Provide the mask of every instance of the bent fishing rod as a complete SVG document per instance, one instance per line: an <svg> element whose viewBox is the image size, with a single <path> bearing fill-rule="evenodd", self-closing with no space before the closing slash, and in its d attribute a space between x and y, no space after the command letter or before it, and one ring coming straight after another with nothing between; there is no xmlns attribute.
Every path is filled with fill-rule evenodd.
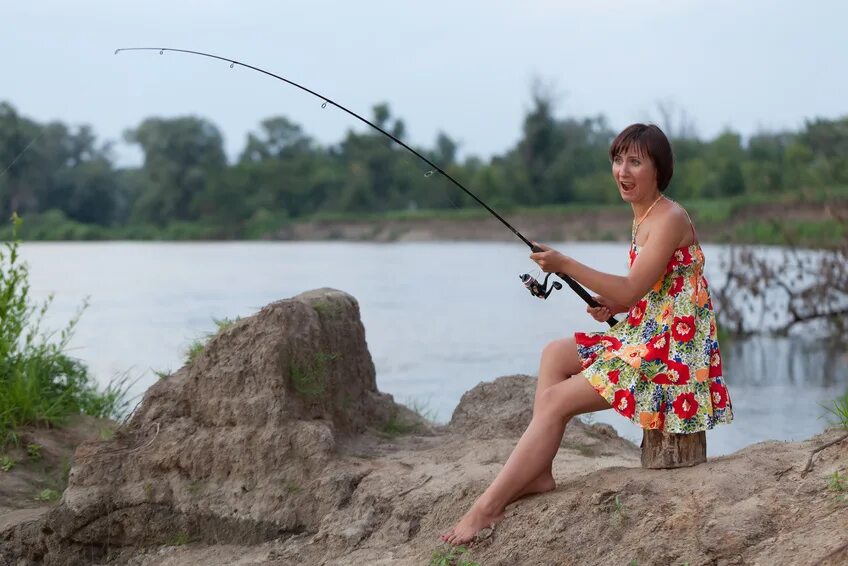
<svg viewBox="0 0 848 566"><path fill-rule="evenodd" d="M481 205L505 226L534 252L544 251L525 237L494 210L449 174L422 154L379 126L326 96L286 78L258 67L232 59L199 51L174 48L144 47L117 48L114 53L116 55L123 51L158 51L161 56L167 51L201 56L226 62L232 68L238 66L253 70L284 82L316 97L322 100L322 108L326 108L328 104L334 106L375 129L425 162L433 168L424 175L430 177L437 171ZM554 289L562 289L561 283L553 282L551 288L547 289L547 283L550 273L548 273L543 282L539 282L528 274L520 275L522 283L536 297L546 299ZM561 279L591 307L600 306L583 287L566 274L555 273ZM612 315L606 322L611 326L618 322Z"/></svg>

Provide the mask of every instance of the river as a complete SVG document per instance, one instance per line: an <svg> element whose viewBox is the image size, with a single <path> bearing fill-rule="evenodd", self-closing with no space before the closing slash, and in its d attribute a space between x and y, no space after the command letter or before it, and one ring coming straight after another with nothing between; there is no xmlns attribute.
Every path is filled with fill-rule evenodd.
<svg viewBox="0 0 848 566"><path fill-rule="evenodd" d="M80 321L69 353L85 362L101 384L127 372L136 382L131 392L136 397L158 379L154 372L179 369L189 344L216 328L213 319L249 316L268 303L319 287L332 287L350 293L359 301L368 344L376 366L378 387L398 401L425 407L439 422L448 421L463 392L482 381L514 373L536 374L540 350L548 341L582 330L599 330L605 327L588 317L579 298L566 288L545 301L533 298L520 283L519 274L536 269L521 243L436 242L383 244L334 242L76 243L25 243L21 254L30 266L32 297L41 301L52 293L55 299L46 319L46 328L61 329L87 296L91 302ZM824 430L826 412L822 406L848 390L848 362L844 353L825 350L818 343L786 338L761 338L722 345L725 375L734 407L735 421L708 432L708 455L717 456L763 440L800 440ZM622 274L626 271L627 243L572 243L553 245L579 260L605 271ZM587 418L613 425L621 435L639 442L642 430L610 410ZM705 245L707 276L712 282L720 279L717 258L725 248Z"/></svg>

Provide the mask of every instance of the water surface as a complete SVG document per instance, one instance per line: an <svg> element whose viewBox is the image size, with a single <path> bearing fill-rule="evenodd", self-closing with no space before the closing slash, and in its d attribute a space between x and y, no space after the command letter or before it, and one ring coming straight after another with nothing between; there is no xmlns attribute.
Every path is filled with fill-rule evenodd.
<svg viewBox="0 0 848 566"><path fill-rule="evenodd" d="M319 287L331 287L351 293L359 301L368 344L376 366L378 387L402 402L426 405L439 421L447 421L463 393L478 383L513 373L536 374L540 351L548 341L578 332L605 328L585 314L585 305L568 289L554 294L546 302L532 297L519 282L518 274L536 269L520 243L311 243L295 242L181 243L26 243L21 254L30 264L33 296L41 299L54 292L56 298L47 318L49 328L61 328L87 295L91 303L80 322L70 352L85 361L101 383L127 371L139 379L132 392L138 396L158 378L153 372L179 369L191 342L216 328L212 319L250 315L268 303ZM711 456L728 453L765 439L802 440L824 429L826 411L820 406L848 390L848 370L845 355L820 349L818 345L783 339L761 339L722 345L726 379L734 405L735 421L708 432L708 452ZM556 247L599 270L622 274L626 271L627 243L567 243ZM623 436L639 442L641 429L610 410L594 414L594 421L611 423ZM717 257L724 248L706 245L707 275L713 285L720 280Z"/></svg>

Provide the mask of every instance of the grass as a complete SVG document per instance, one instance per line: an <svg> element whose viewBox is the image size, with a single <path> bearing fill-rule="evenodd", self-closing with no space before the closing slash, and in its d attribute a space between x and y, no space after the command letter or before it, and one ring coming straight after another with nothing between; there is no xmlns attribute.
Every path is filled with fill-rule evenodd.
<svg viewBox="0 0 848 566"><path fill-rule="evenodd" d="M413 432L416 428L415 424L404 421L396 414L380 425L379 431L384 437L393 438Z"/></svg>
<svg viewBox="0 0 848 566"><path fill-rule="evenodd" d="M7 472L11 471L15 464L15 461L11 457L7 455L3 455L0 459L0 471Z"/></svg>
<svg viewBox="0 0 848 566"><path fill-rule="evenodd" d="M299 394L306 397L311 398L317 397L324 393L326 386L325 378L328 363L340 358L340 354L333 352L329 353L321 352L316 352L307 361L300 361L294 360L289 363L289 375L293 389Z"/></svg>
<svg viewBox="0 0 848 566"><path fill-rule="evenodd" d="M331 318L341 314L343 307L339 302L323 299L313 301L312 305L313 309L322 317L327 318Z"/></svg>
<svg viewBox="0 0 848 566"><path fill-rule="evenodd" d="M187 544L191 542L190 536L186 533L178 533L171 538L166 544L169 546L182 546Z"/></svg>
<svg viewBox="0 0 848 566"><path fill-rule="evenodd" d="M289 480L283 482L283 486L287 493L291 494L295 494L301 492L302 490L301 486L294 482Z"/></svg>
<svg viewBox="0 0 848 566"><path fill-rule="evenodd" d="M836 491L843 492L848 491L848 474L842 474L838 471L835 471L832 475L828 476L828 485L829 489Z"/></svg>
<svg viewBox="0 0 848 566"><path fill-rule="evenodd" d="M49 488L47 488L40 491L35 498L37 501L44 502L49 502L56 501L60 497L60 493L56 490Z"/></svg>
<svg viewBox="0 0 848 566"><path fill-rule="evenodd" d="M828 476L828 488L832 491L838 492L837 501L844 502L848 502L848 474L842 474L838 471L835 471L832 475Z"/></svg>
<svg viewBox="0 0 848 566"><path fill-rule="evenodd" d="M836 417L836 423L848 431L848 391L844 395L832 401L832 406L830 407L824 406L825 409Z"/></svg>
<svg viewBox="0 0 848 566"><path fill-rule="evenodd" d="M380 424L378 431L382 436L389 438L393 438L414 432L419 429L419 423L413 422L409 422L401 417L399 411L395 411L389 419ZM408 398L403 405L415 413L424 420L431 423L435 423L436 411L429 408L429 401L422 401L412 398Z"/></svg>
<svg viewBox="0 0 848 566"><path fill-rule="evenodd" d="M26 450L29 458L34 461L38 461L42 459L42 454L41 452L42 446L36 443L31 443L26 446Z"/></svg>
<svg viewBox="0 0 848 566"><path fill-rule="evenodd" d="M407 398L402 404L411 410L424 420L430 422L435 422L436 420L437 411L430 407L430 400L423 401L413 398Z"/></svg>
<svg viewBox="0 0 848 566"><path fill-rule="evenodd" d="M65 354L78 322L87 305L86 300L64 328L58 331L43 329L43 321L52 301L52 296L39 305L30 299L29 273L27 264L21 259L17 235L21 220L15 214L12 219L11 238L0 246L0 446L19 442L15 430L25 425L48 426L62 425L70 416L81 414L107 418L121 418L128 406L127 393L131 385L126 377L113 379L105 389L98 390L84 363Z"/></svg>
<svg viewBox="0 0 848 566"><path fill-rule="evenodd" d="M226 318L220 319L212 319L216 327L215 332L209 333L203 337L195 340L190 344L185 353L185 365L190 365L205 348L209 341L216 335L222 331L227 329L240 320L240 316L233 319ZM171 375L171 371L153 371L161 379L166 378Z"/></svg>
<svg viewBox="0 0 848 566"><path fill-rule="evenodd" d="M434 551L428 566L480 566L479 563L470 560L462 556L469 551L466 546L459 546L455 547L449 547Z"/></svg>
<svg viewBox="0 0 848 566"><path fill-rule="evenodd" d="M616 494L613 504L613 512L622 519L626 519L628 515L628 510L624 503L620 500L620 494Z"/></svg>

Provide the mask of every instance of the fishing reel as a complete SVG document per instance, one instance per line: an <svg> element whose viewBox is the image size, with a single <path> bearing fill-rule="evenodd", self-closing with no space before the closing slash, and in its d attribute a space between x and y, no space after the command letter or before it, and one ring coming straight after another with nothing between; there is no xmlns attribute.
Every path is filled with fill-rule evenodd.
<svg viewBox="0 0 848 566"><path fill-rule="evenodd" d="M551 287L547 287L548 280L552 273L547 273L542 283L541 283L529 274L524 274L519 276L523 284L530 292L534 296L541 299L547 299L553 290L558 290L562 289L562 284L557 281L552 282Z"/></svg>

